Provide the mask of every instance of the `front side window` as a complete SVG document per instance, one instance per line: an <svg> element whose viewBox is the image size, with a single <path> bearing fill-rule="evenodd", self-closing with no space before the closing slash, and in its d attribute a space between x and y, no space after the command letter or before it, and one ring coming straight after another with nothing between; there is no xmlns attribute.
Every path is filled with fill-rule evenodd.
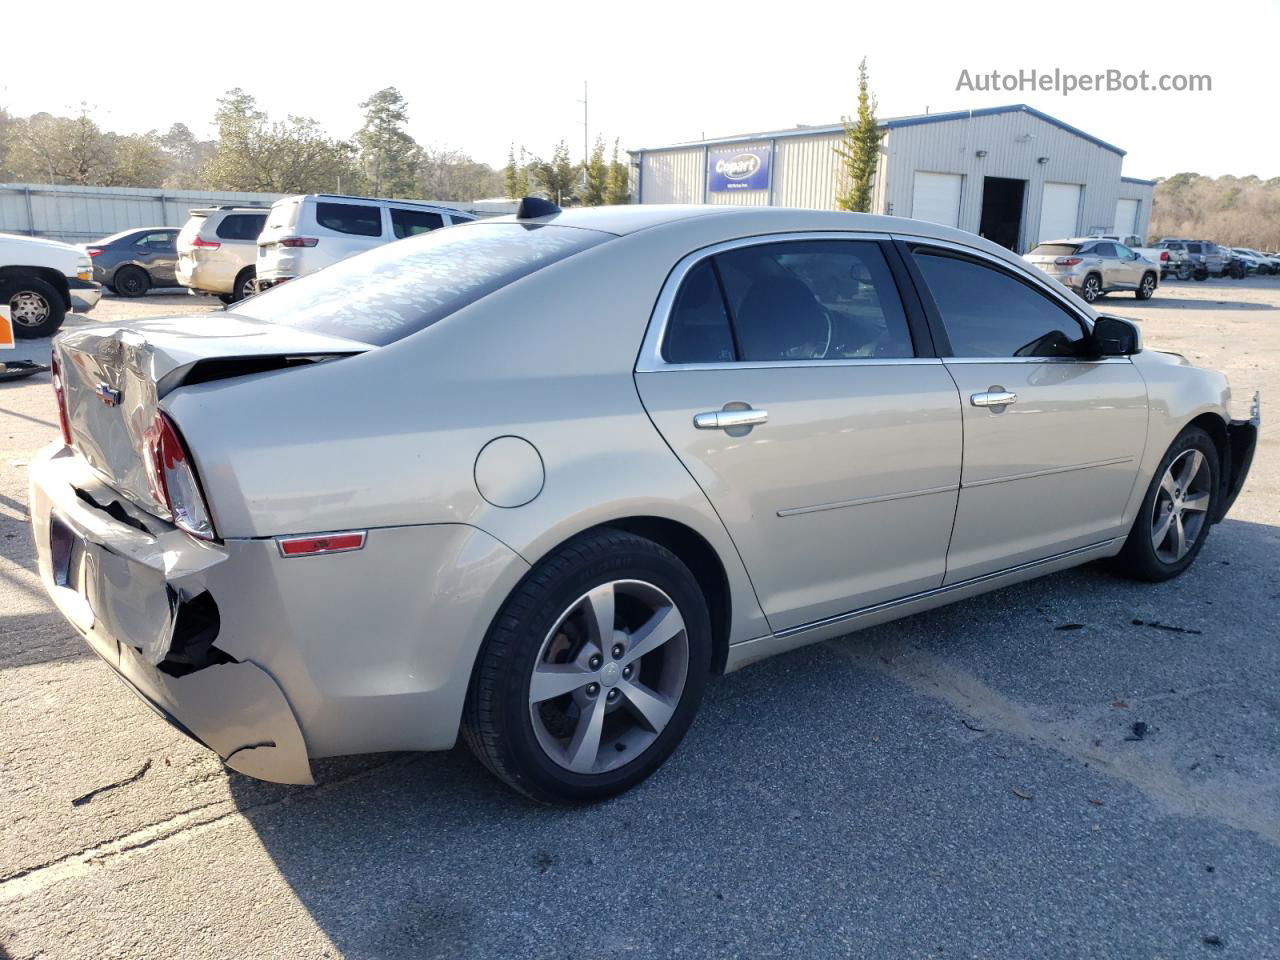
<svg viewBox="0 0 1280 960"><path fill-rule="evenodd" d="M390 210L393 232L397 239L428 232L444 225L443 217L439 214L429 211L423 211L392 207Z"/></svg>
<svg viewBox="0 0 1280 960"><path fill-rule="evenodd" d="M1136 258L1132 250L1128 247L1122 244L1116 244L1116 254L1119 258L1124 259L1131 260Z"/></svg>
<svg viewBox="0 0 1280 960"><path fill-rule="evenodd" d="M905 313L890 269L877 242L854 240L799 240L737 247L704 260L688 274L674 304L663 355L668 362L721 362L734 359L751 362L912 357L914 353Z"/></svg>
<svg viewBox="0 0 1280 960"><path fill-rule="evenodd" d="M216 228L215 233L221 239L255 241L264 228L266 219L266 214L232 214L224 217Z"/></svg>
<svg viewBox="0 0 1280 960"><path fill-rule="evenodd" d="M610 239L610 234L586 229L504 222L480 224L465 229L436 231L379 246L241 302L230 312L269 322L296 327L376 345L386 345L432 325L481 298L544 267Z"/></svg>
<svg viewBox="0 0 1280 960"><path fill-rule="evenodd" d="M373 237L380 237L382 232L381 207L367 205L330 202L316 202L316 222L321 226L344 234Z"/></svg>
<svg viewBox="0 0 1280 960"><path fill-rule="evenodd" d="M1081 323L1063 307L1029 285L1002 271L963 257L925 248L914 251L914 256L940 315L955 357L988 358L1015 357L1071 357L1079 355L1085 331Z"/></svg>

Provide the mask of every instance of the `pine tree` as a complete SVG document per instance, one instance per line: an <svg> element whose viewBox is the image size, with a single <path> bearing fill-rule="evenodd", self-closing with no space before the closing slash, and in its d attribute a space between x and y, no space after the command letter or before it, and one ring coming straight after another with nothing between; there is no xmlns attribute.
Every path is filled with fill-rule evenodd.
<svg viewBox="0 0 1280 960"><path fill-rule="evenodd" d="M607 199L609 168L604 159L605 147L603 138L598 137L592 150L589 159L584 168L584 188L582 200L584 205L595 206L604 204Z"/></svg>
<svg viewBox="0 0 1280 960"><path fill-rule="evenodd" d="M841 180L838 185L836 201L839 209L857 212L869 212L871 204L871 193L878 160L881 136L876 117L877 100L869 93L866 57L859 63L859 88L856 124L847 117L842 118L844 127L844 139L835 149L842 162Z"/></svg>
<svg viewBox="0 0 1280 960"><path fill-rule="evenodd" d="M516 160L514 144L511 144L509 151L508 162L504 170L503 178L505 194L509 198L517 198L521 196L517 191L519 184L519 167Z"/></svg>
<svg viewBox="0 0 1280 960"><path fill-rule="evenodd" d="M627 164L619 159L619 141L615 139L612 152L612 157L609 167L606 192L606 202L615 206L630 203L629 183L629 174Z"/></svg>
<svg viewBox="0 0 1280 960"><path fill-rule="evenodd" d="M515 186L515 192L511 195L516 198L522 198L530 195L530 159L527 150L522 146L519 153L519 160L516 165Z"/></svg>
<svg viewBox="0 0 1280 960"><path fill-rule="evenodd" d="M376 92L359 105L365 112L365 123L355 135L362 169L371 192L376 196L406 197L412 195L419 148L413 138L403 129L407 119L407 101L395 87L388 87Z"/></svg>

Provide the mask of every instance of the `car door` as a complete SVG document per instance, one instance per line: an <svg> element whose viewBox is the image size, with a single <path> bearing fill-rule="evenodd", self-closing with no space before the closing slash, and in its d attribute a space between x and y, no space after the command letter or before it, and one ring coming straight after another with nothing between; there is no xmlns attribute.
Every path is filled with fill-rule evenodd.
<svg viewBox="0 0 1280 960"><path fill-rule="evenodd" d="M389 208L392 234L396 240L441 228L445 223L443 216L437 212L419 209L393 206Z"/></svg>
<svg viewBox="0 0 1280 960"><path fill-rule="evenodd" d="M1098 270L1102 277L1103 289L1124 288L1126 281L1126 273L1117 255L1115 243L1108 241L1100 241L1095 243L1086 251L1085 256L1096 262Z"/></svg>
<svg viewBox="0 0 1280 960"><path fill-rule="evenodd" d="M168 231L158 231L143 235L136 245L140 255L145 256L144 262L151 277L153 286L170 286L176 284L176 234Z"/></svg>
<svg viewBox="0 0 1280 960"><path fill-rule="evenodd" d="M907 275L891 244L847 233L752 238L694 253L675 267L660 296L637 368L636 385L652 421L705 493L729 531L745 563L773 630L785 631L941 585L956 503L961 453L961 420L956 387L936 356L918 303L899 294Z"/></svg>
<svg viewBox="0 0 1280 960"><path fill-rule="evenodd" d="M1124 287L1134 289L1138 287L1147 268L1147 264L1143 262L1139 254L1124 244L1116 243L1115 247L1117 259L1117 271L1123 278L1122 283Z"/></svg>
<svg viewBox="0 0 1280 960"><path fill-rule="evenodd" d="M964 422L964 453L960 492L947 563L946 583L955 583L1123 536L1122 513L1133 487L1146 440L1147 398L1145 383L1128 358L1091 358L1083 353L1088 322L1065 298L1009 264L951 245L922 241L908 245L920 281L935 340L960 393Z"/></svg>

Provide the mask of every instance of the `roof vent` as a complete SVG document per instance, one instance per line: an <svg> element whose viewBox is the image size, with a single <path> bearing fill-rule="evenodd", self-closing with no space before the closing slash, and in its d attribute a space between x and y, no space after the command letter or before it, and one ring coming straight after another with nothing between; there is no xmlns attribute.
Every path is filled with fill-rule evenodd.
<svg viewBox="0 0 1280 960"><path fill-rule="evenodd" d="M520 200L515 216L519 219L530 219L553 216L562 212L561 208L556 204L542 198L526 196Z"/></svg>

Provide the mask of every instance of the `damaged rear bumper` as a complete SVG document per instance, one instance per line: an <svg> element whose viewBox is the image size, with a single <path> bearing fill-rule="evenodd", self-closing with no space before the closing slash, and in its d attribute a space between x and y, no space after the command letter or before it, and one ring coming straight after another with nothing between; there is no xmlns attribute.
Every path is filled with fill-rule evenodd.
<svg viewBox="0 0 1280 960"><path fill-rule="evenodd" d="M120 679L163 717L223 758L228 766L247 775L276 782L310 784L313 780L304 737L289 703L274 679L253 662L236 660L211 645L217 634L217 610L203 590L204 577L229 556L222 547L197 541L131 506L95 477L81 459L55 446L42 453L31 465L30 509L41 578L53 602Z"/></svg>

